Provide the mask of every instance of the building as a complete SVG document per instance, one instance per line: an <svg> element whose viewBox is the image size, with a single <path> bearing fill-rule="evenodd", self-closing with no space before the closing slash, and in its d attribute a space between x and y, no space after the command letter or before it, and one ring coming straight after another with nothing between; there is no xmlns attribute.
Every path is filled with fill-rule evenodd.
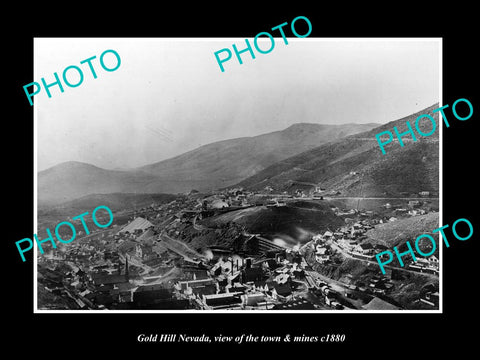
<svg viewBox="0 0 480 360"><path fill-rule="evenodd" d="M265 302L265 294L264 294L260 292L256 292L254 293L246 294L241 296L243 303L246 306L258 306L259 303L262 304Z"/></svg>
<svg viewBox="0 0 480 360"><path fill-rule="evenodd" d="M412 200L408 202L408 205L411 207L417 207L421 205L420 201L416 200Z"/></svg>
<svg viewBox="0 0 480 360"><path fill-rule="evenodd" d="M255 268L257 267L253 268L247 268L241 271L241 282L244 283L251 282L260 281L264 279L264 271L260 268Z"/></svg>
<svg viewBox="0 0 480 360"><path fill-rule="evenodd" d="M161 303L164 300L172 299L172 295L171 291L166 288L161 284L157 284L155 285L151 285L141 286L136 289L133 293L133 302L136 306L140 307L152 305Z"/></svg>
<svg viewBox="0 0 480 360"><path fill-rule="evenodd" d="M410 210L409 209L408 214L412 216L422 215L426 213L425 210L421 209L417 209L415 210Z"/></svg>
<svg viewBox="0 0 480 360"><path fill-rule="evenodd" d="M332 303L336 301L336 295L330 291L325 296L325 302L327 306L333 306L333 304Z"/></svg>
<svg viewBox="0 0 480 360"><path fill-rule="evenodd" d="M145 219L140 217L137 217L131 222L122 228L117 234L133 234L137 231L141 231L142 232L155 226L152 223Z"/></svg>
<svg viewBox="0 0 480 360"><path fill-rule="evenodd" d="M185 290L189 287L191 288L195 288L210 285L215 283L214 279L209 278L204 279L192 280L186 281L182 281L178 282L178 286L180 290Z"/></svg>
<svg viewBox="0 0 480 360"><path fill-rule="evenodd" d="M196 295L200 297L203 295L208 295L217 293L217 286L214 280L210 278L202 279L187 281L180 281L175 285L175 289L187 295Z"/></svg>
<svg viewBox="0 0 480 360"><path fill-rule="evenodd" d="M223 293L219 294L203 295L202 300L204 307L208 310L223 309L229 309L236 308L241 309L242 300L239 293Z"/></svg>
<svg viewBox="0 0 480 360"><path fill-rule="evenodd" d="M354 252L358 253L362 255L372 255L373 251L374 253L373 245L369 243L358 244L354 249Z"/></svg>
<svg viewBox="0 0 480 360"><path fill-rule="evenodd" d="M122 283L126 283L130 280L128 274L119 275L117 274L112 275L100 273L92 273L91 277L95 285L99 287L107 285L112 285Z"/></svg>
<svg viewBox="0 0 480 360"><path fill-rule="evenodd" d="M328 249L328 248L320 246L322 245L317 245L316 250L315 258L317 262L322 263L323 263L330 260L330 257Z"/></svg>
<svg viewBox="0 0 480 360"><path fill-rule="evenodd" d="M330 231L326 231L323 236L324 236L325 239L330 239L333 235L334 234Z"/></svg>
<svg viewBox="0 0 480 360"><path fill-rule="evenodd" d="M268 285L270 289L270 285L273 299L283 301L287 301L292 295L292 290L290 285L288 282L283 284L279 284L275 282L273 282Z"/></svg>
<svg viewBox="0 0 480 360"><path fill-rule="evenodd" d="M428 258L428 259L430 266L437 266L438 268L439 263L439 259L434 255L433 255L429 257Z"/></svg>

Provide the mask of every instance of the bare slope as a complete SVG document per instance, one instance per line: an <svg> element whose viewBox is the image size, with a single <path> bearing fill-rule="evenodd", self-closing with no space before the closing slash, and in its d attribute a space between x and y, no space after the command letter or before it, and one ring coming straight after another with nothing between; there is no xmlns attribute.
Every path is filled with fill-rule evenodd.
<svg viewBox="0 0 480 360"><path fill-rule="evenodd" d="M93 210L98 206L105 205L115 212L128 209L147 207L153 204L159 205L176 199L178 195L168 194L161 194L153 193L149 194L133 193L111 193L109 194L93 194L84 196L80 198L65 202L55 207L39 207L39 213L43 214L47 213L70 214L74 214L83 212L89 209Z"/></svg>
<svg viewBox="0 0 480 360"><path fill-rule="evenodd" d="M107 170L89 164L72 161L63 163L38 173L38 197L40 205L45 204L59 203L90 194L96 194L118 192L132 192L132 185L139 184L144 184L154 180L154 177L143 173L133 173L122 171Z"/></svg>
<svg viewBox="0 0 480 360"><path fill-rule="evenodd" d="M431 112L438 107L434 105L426 109L402 119L396 120L369 131L347 137L323 145L276 163L253 176L242 181L237 185L256 190L262 189L267 185L272 187L276 190L294 192L298 187L298 183L307 183L316 184L334 192L339 191L342 195L351 196L400 196L404 193L416 194L420 191L429 191L433 194L438 194L439 180L438 166L439 162L438 131L429 137L418 138L417 142L409 142L402 148L397 142L386 146L386 155L382 155L374 134L386 130L393 130L394 125L401 131L407 129L404 122L408 119L413 126L418 115ZM424 122L420 127L425 132L430 131L429 122ZM438 123L438 112L434 116Z"/></svg>
<svg viewBox="0 0 480 360"><path fill-rule="evenodd" d="M278 131L253 137L247 137L228 140L212 143L173 158L139 168L142 171L159 177L168 180L180 179L205 180L209 188L221 187L233 184L279 161L315 147L321 144L353 134L374 128L377 124L355 124L327 125L300 123L293 125L282 131Z"/></svg>
<svg viewBox="0 0 480 360"><path fill-rule="evenodd" d="M301 242L310 240L309 235L330 230L334 230L338 227L344 225L344 221L339 217L337 217L331 209L327 201L314 204L301 201L288 203L289 206L268 208L264 207L257 207L246 209L233 211L203 220L202 224L214 228L230 222L234 222L245 227L249 233L260 233L269 238L281 238L286 241Z"/></svg>
<svg viewBox="0 0 480 360"><path fill-rule="evenodd" d="M163 161L132 170L108 170L84 163L72 161L63 163L38 173L38 197L40 205L54 205L90 194L127 193L175 193L188 191L194 189L205 191L233 184L280 160L314 147L325 142L375 127L377 124L355 124L333 125L305 124L294 124L285 130L253 137L227 140L206 145L171 159Z"/></svg>
<svg viewBox="0 0 480 360"><path fill-rule="evenodd" d="M366 235L368 238L367 242L374 244L380 244L386 246L391 249L404 243L408 240L413 245L417 237L422 234L431 234L438 243L438 233L432 234L431 232L439 227L439 214L436 212L432 212L424 215L412 217L377 225L374 229L367 231Z"/></svg>

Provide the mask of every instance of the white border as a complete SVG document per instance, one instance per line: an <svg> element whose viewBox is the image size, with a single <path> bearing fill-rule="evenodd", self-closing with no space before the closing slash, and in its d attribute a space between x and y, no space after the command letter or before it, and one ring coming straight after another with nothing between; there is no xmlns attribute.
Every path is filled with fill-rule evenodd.
<svg viewBox="0 0 480 360"><path fill-rule="evenodd" d="M161 313L166 314L242 314L246 315L263 314L315 314L319 315L324 314L379 314L383 313L396 314L408 314L412 313L419 314L443 314L443 246L440 246L440 239L441 235L439 235L439 250L440 258L439 281L439 289L440 297L438 310L196 310L192 309L186 310L44 310L38 309L37 284L37 246L34 246L33 263L34 290L33 313L38 314L59 314L63 313L78 314L124 314L128 313L143 314ZM443 106L443 37L420 38L414 37L410 38L406 38L384 37L386 38L304 38L300 39L292 38L288 38L288 41L314 42L319 41L429 41L435 41L439 42L439 107ZM35 97L34 104L34 227L35 235L37 231L37 144L37 126L38 122L37 111L37 106L39 99ZM443 168L442 164L443 160L443 127L439 116L438 127L440 128L439 135L439 226L443 226ZM141 40L156 39L180 41L230 41L245 40L242 38L127 38ZM34 79L38 79L37 67L34 58ZM35 55L35 38L33 38L34 42L34 57Z"/></svg>

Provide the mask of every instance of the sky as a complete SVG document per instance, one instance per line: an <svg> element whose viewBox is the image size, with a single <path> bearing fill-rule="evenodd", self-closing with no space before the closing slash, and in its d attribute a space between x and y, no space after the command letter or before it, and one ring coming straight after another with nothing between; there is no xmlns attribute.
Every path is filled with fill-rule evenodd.
<svg viewBox="0 0 480 360"><path fill-rule="evenodd" d="M221 72L213 52L236 45L239 50L246 46L244 38L191 39L169 38L35 38L34 43L34 81L40 83L43 77L47 84L54 81L54 71L61 79L64 68L74 64L82 69L85 80L76 88L65 86L62 94L57 85L50 88L52 97L48 98L44 88L34 97L37 155L37 170L41 171L65 161L78 161L109 169L133 168L167 159L212 142L247 136L254 136L284 129L295 123L341 124L346 123L385 123L412 114L440 101L441 43L438 39L356 39L288 38L287 46L281 37L275 39L275 46L269 54L261 54L254 49L255 60L247 52L242 55L243 65L234 56L223 64L226 72ZM99 62L100 54L109 49L115 50L122 59L119 68L111 73L103 70ZM92 63L98 76L94 79L87 65L79 62L96 55ZM109 52L104 58L107 68L116 65L115 57ZM77 82L75 70L69 70L68 79L73 83ZM268 38L259 42L261 49L268 49L270 42Z"/></svg>

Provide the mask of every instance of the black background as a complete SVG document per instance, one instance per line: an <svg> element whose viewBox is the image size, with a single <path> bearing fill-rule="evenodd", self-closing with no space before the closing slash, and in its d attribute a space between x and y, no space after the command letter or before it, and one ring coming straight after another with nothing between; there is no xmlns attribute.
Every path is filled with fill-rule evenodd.
<svg viewBox="0 0 480 360"><path fill-rule="evenodd" d="M2 143L5 169L2 173L4 187L2 256L6 261L2 293L3 327L7 332L6 347L20 351L29 347L37 353L48 352L54 358L85 350L85 356L102 353L121 355L132 349L139 355L149 352L161 357L167 356L166 350L174 350L178 356L192 352L196 355L222 356L231 355L237 350L246 350L252 345L222 344L139 344L136 339L139 333L183 333L193 335L239 335L243 333L258 335L300 335L319 336L331 333L346 334L344 343L255 344L270 353L290 348L305 356L307 348L315 358L328 354L340 358L354 352L360 357L375 356L433 354L448 348L462 349L462 354L475 344L476 291L478 284L474 275L474 266L477 262L479 233L478 216L474 211L478 190L476 139L476 125L480 111L478 92L473 90L479 78L478 65L475 10L469 5L458 2L432 5L389 3L379 7L362 2L351 4L342 2L337 6L323 4L299 6L277 4L266 10L242 2L217 5L193 5L184 2L179 10L162 3L124 3L110 3L105 9L96 4L78 4L74 6L11 8L5 16L13 21L2 25L4 37L3 78L7 80L2 92L4 130ZM308 17L314 27L310 37L443 37L443 104L451 104L459 98L467 98L473 104L474 116L463 123L450 116L450 128L443 127L443 224L451 224L459 218L468 218L474 225L474 236L466 241L450 240L451 247L443 251L444 314L347 314L340 312L333 314L170 314L33 314L33 259L31 255L22 264L14 242L33 235L33 113L22 87L33 81L33 37L232 37L249 38L300 15Z"/></svg>

